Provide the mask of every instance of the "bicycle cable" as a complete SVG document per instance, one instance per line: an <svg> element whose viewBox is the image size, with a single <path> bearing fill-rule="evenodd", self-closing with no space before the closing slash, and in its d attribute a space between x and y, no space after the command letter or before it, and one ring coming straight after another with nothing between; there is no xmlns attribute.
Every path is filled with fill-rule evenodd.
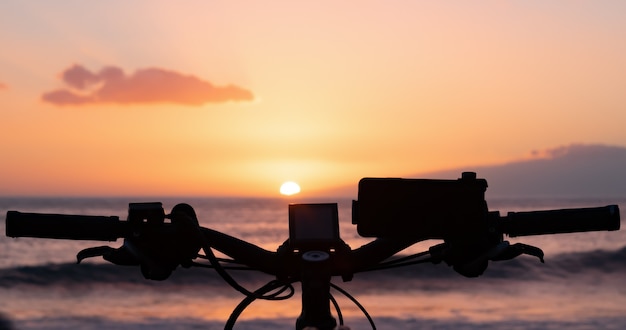
<svg viewBox="0 0 626 330"><path fill-rule="evenodd" d="M339 305L337 301L332 294L332 293L329 292L329 299L333 305L336 311L338 320L339 320L339 325L344 325L343 316Z"/></svg>
<svg viewBox="0 0 626 330"><path fill-rule="evenodd" d="M239 266L227 266L221 265L222 268L230 270L249 270L256 271L256 269L250 267L245 265L245 264L240 262L233 259L221 258L215 258L221 263L234 264ZM194 261L191 261L190 265L196 267L209 268L214 269L215 267L211 264L202 263ZM197 254L196 258L208 260L206 256L201 254Z"/></svg>
<svg viewBox="0 0 626 330"><path fill-rule="evenodd" d="M190 209L180 212L184 215L179 219L186 221L189 226L193 227L198 239L205 254L206 259L208 260L218 274L233 288L248 298L253 297L253 300L260 299L269 299L261 295L258 294L259 289L254 292L249 291L241 285L227 272L213 252L212 248L208 239L202 232L202 229L197 221L193 221L196 216L192 208L186 204L180 207L188 206ZM270 300L274 300L275 297L271 297Z"/></svg>
<svg viewBox="0 0 626 330"><path fill-rule="evenodd" d="M429 250L422 252L403 257L398 258L380 263L377 265L363 270L363 272L368 271L374 271L395 268L424 263L432 262L432 257L425 258L420 260L408 261L406 260L410 260L425 256L430 254Z"/></svg>
<svg viewBox="0 0 626 330"><path fill-rule="evenodd" d="M281 282L277 280L272 280L260 288L250 295L247 295L236 307L231 313L224 328L225 330L229 330L233 328L235 324L237 319L246 308L253 302L257 299L261 297L270 297L283 292L289 288L291 292L286 296L284 296L279 299L268 299L271 300L278 300L287 299L293 296L295 290L292 285L293 281L291 282ZM266 296L264 294L280 288L279 292Z"/></svg>
<svg viewBox="0 0 626 330"><path fill-rule="evenodd" d="M256 271L256 269L244 266L225 266L224 265L220 266L224 269L231 270ZM190 264L191 266L204 268L215 269L215 266L214 266L210 264L206 264L192 261Z"/></svg>
<svg viewBox="0 0 626 330"><path fill-rule="evenodd" d="M353 296L343 289L335 284L331 282L330 286L341 293L353 302L361 311L368 320L373 330L376 330L376 327L374 321L364 307L364 306L359 303L357 299L353 297Z"/></svg>

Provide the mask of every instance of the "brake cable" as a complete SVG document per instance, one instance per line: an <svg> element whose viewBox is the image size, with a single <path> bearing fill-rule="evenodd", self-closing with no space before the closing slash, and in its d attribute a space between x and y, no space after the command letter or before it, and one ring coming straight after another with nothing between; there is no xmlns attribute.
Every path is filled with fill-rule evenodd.
<svg viewBox="0 0 626 330"><path fill-rule="evenodd" d="M343 289L335 284L334 285L331 281L330 286L341 293L349 299L361 310L364 315L368 320L373 329L375 330L376 328L375 324L373 320L362 304L359 303L357 299L353 297L353 296Z"/></svg>
<svg viewBox="0 0 626 330"><path fill-rule="evenodd" d="M200 225L191 219L196 217L195 212L191 206L184 204L179 204L178 207L188 209L180 210L181 215L180 219L186 221L189 226L194 228L194 230L203 250L206 258L221 277L232 287L248 298L252 298L252 302L257 299L276 300L285 299L289 298L292 294L284 298L275 295L265 296L262 294L270 291L262 291L268 286L276 281L271 281L261 288L253 292L249 291L237 282L225 269L221 264L219 259L215 255L207 238L202 232ZM281 286L285 285L289 286L293 292L293 288L290 282L287 284L281 284ZM279 287L271 286L275 289ZM172 215L175 211L173 208Z"/></svg>
<svg viewBox="0 0 626 330"><path fill-rule="evenodd" d="M295 281L287 282L283 282L276 280L272 280L251 294L246 296L238 305L233 311L229 317L224 329L232 329L237 319L246 308L253 302L257 299L263 297L267 297L263 299L274 300L280 300L287 299L293 296L295 290L291 284ZM285 291L288 287L291 292L287 296L283 296L278 299L266 298L268 297L272 297ZM276 293L265 296L267 295L264 294L280 288L280 290Z"/></svg>
<svg viewBox="0 0 626 330"><path fill-rule="evenodd" d="M338 320L339 320L339 325L344 325L343 319L343 315L341 311L340 307L337 301L332 294L332 293L329 292L329 299L333 305L336 311Z"/></svg>
<svg viewBox="0 0 626 330"><path fill-rule="evenodd" d="M434 260L430 257L423 259L411 261L407 261L414 259L422 257L428 255L430 255L430 251L424 251L419 253L418 253L407 256L394 259L379 263L379 264L363 270L363 272L368 271L374 271L395 268L424 263L432 262Z"/></svg>

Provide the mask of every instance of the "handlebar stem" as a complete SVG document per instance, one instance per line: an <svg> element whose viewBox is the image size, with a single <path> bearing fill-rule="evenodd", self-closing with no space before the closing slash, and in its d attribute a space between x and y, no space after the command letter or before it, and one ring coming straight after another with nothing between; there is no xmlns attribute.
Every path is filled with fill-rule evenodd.
<svg viewBox="0 0 626 330"><path fill-rule="evenodd" d="M330 312L330 282L331 276L330 257L328 253L320 251L309 251L302 255L301 271L302 303L302 311L296 322L296 329L300 330L306 327L314 327L321 330L333 330L337 324L335 319Z"/></svg>

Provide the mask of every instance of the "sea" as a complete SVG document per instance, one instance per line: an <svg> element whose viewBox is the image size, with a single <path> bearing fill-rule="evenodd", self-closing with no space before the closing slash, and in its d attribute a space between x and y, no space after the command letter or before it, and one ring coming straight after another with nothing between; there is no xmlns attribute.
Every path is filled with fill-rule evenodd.
<svg viewBox="0 0 626 330"><path fill-rule="evenodd" d="M242 239L269 250L274 250L288 238L288 203L338 203L341 237L354 249L373 240L359 236L351 220L351 200L346 198L302 200L293 199L233 198L18 198L1 197L0 202L0 323L0 329L222 329L230 314L244 297L218 276L212 268L178 268L167 281L144 280L138 267L112 265L101 259L91 259L76 265L76 253L85 248L104 245L119 247L123 241L109 242L79 241L29 238L9 238L4 235L6 211L115 216L126 219L129 202L162 202L167 212L177 203L187 203L193 206L202 225ZM626 230L507 238L512 244L520 242L539 247L545 252L545 264L530 256L521 256L513 260L493 262L481 277L464 278L445 264L424 263L404 267L356 274L351 282L333 277L333 282L356 298L372 317L377 329L626 329ZM278 301L255 301L239 317L234 329L293 329L301 311L300 288L296 283L294 298ZM492 198L487 200L490 211L498 210L503 216L506 212L602 206L616 204L626 213L626 198L582 199L550 199L542 198L504 199ZM341 310L344 323L352 329L373 329L358 307L339 292L333 291ZM253 271L228 270L243 287L253 291L272 280L271 276ZM422 251L441 242L433 240L419 243L401 252L401 256Z"/></svg>

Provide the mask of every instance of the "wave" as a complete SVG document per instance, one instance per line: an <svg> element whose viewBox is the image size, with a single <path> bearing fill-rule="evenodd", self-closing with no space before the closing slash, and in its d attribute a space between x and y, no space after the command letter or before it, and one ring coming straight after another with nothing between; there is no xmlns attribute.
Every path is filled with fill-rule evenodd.
<svg viewBox="0 0 626 330"><path fill-rule="evenodd" d="M617 329L626 327L626 317L604 317L585 320L507 320L488 322L475 322L459 319L454 320L448 319L444 320L413 318L382 317L375 319L377 327L384 329L414 329L418 328L431 329L483 330L502 329L570 329L575 330L600 328ZM217 321L191 318L169 319L155 319L136 321L117 321L94 317L88 318L47 317L14 322L17 329L24 328L43 330L66 328L113 329L128 330L147 329L154 330L177 329L223 329L224 321ZM246 330L284 330L293 329L295 320L291 319L254 319L237 321L237 329ZM348 318L345 324L354 329L368 329L372 327L364 320Z"/></svg>
<svg viewBox="0 0 626 330"><path fill-rule="evenodd" d="M216 288L227 286L214 270L201 268L177 269L168 280L162 282L145 280L141 274L139 267L114 265L101 263L89 263L77 264L64 263L33 266L25 266L0 269L0 287L8 288L18 286L56 286L63 287L105 284L145 286L185 286L210 285ZM517 280L541 280L547 277L574 278L580 275L595 275L599 273L618 276L626 271L626 247L612 251L600 250L555 255L546 259L546 263L542 264L534 257L519 257L512 260L497 262L491 262L489 267L481 277L492 279ZM371 287L374 282L377 289L395 285L400 281L404 283L417 282L431 284L435 282L453 282L466 280L445 264L435 265L429 263L403 267L355 274L354 285L365 288ZM253 271L233 270L229 272L242 284L254 287L260 286L270 280L271 276Z"/></svg>

